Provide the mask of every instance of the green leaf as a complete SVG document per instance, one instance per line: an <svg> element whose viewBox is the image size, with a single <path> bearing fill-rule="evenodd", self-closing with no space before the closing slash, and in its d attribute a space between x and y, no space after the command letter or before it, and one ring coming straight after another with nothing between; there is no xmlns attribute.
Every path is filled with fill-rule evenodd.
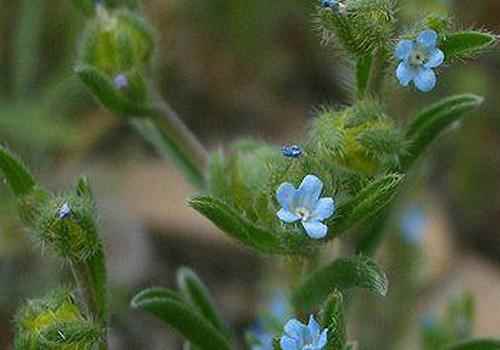
<svg viewBox="0 0 500 350"><path fill-rule="evenodd" d="M403 157L403 166L406 170L424 151L437 137L439 134L454 122L458 120L466 113L478 107L483 102L483 98L472 94L466 94L448 97L418 113L412 122L406 127L406 136L410 144L407 157Z"/></svg>
<svg viewBox="0 0 500 350"><path fill-rule="evenodd" d="M143 104L137 104L118 92L110 78L94 67L83 64L76 67L75 70L83 82L103 105L115 113L124 116L130 116L141 117L150 115L152 113L150 106Z"/></svg>
<svg viewBox="0 0 500 350"><path fill-rule="evenodd" d="M346 330L344 314L343 296L341 292L335 289L328 297L322 310L322 326L328 328L328 342L325 350L337 350L344 349L346 342Z"/></svg>
<svg viewBox="0 0 500 350"><path fill-rule="evenodd" d="M392 200L396 194L404 178L402 174L388 174L373 181L364 188L351 200L338 208L337 212L333 218L328 221L328 225L331 230L337 234L337 235L331 235L330 238L336 237L340 233L350 228L354 225L373 218L381 212Z"/></svg>
<svg viewBox="0 0 500 350"><path fill-rule="evenodd" d="M255 249L263 253L274 254L307 254L310 250L310 246L303 241L298 242L291 240L286 243L281 241L278 236L267 230L256 225L225 203L219 200L209 196L199 196L189 200L189 205L213 222L219 228L245 245Z"/></svg>
<svg viewBox="0 0 500 350"><path fill-rule="evenodd" d="M363 288L380 295L385 296L388 290L388 280L385 274L377 265L374 261L369 258L361 256L356 256L349 258L337 259L330 264L317 270L308 278L304 282L292 295L292 302L301 310L308 310L324 301L327 296L337 290L344 291L353 288Z"/></svg>
<svg viewBox="0 0 500 350"><path fill-rule="evenodd" d="M220 331L226 334L227 330L223 320L218 314L216 310L211 296L208 289L195 272L188 268L183 267L177 270L177 282L179 289L183 294L186 300L187 300L216 328Z"/></svg>
<svg viewBox="0 0 500 350"><path fill-rule="evenodd" d="M446 61L449 62L458 59L463 59L473 57L492 47L496 42L496 36L492 34L475 31L464 31L447 35L440 45L440 49L445 53Z"/></svg>
<svg viewBox="0 0 500 350"><path fill-rule="evenodd" d="M0 146L0 168L4 174L7 182L16 196L19 198L29 194L35 189L36 185L35 180L27 168L19 158L3 146Z"/></svg>
<svg viewBox="0 0 500 350"><path fill-rule="evenodd" d="M500 350L500 339L472 339L474 340L469 340L461 342L448 346L445 350Z"/></svg>
<svg viewBox="0 0 500 350"><path fill-rule="evenodd" d="M207 350L231 350L231 346L226 338L207 320L200 314L173 292L163 289L155 288L145 290L136 295L130 303L133 308L144 310L154 315L177 330L188 340L200 349Z"/></svg>

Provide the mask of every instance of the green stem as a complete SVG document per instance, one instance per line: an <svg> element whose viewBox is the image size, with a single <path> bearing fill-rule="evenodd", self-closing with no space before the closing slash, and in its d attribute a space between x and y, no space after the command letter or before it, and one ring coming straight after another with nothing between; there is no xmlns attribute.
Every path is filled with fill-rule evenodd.
<svg viewBox="0 0 500 350"><path fill-rule="evenodd" d="M367 85L367 94L374 96L380 96L383 85L384 77L384 72L386 64L386 60L387 50L381 47L374 51L372 58L371 68Z"/></svg>
<svg viewBox="0 0 500 350"><path fill-rule="evenodd" d="M83 305L90 317L102 325L104 332L103 342L100 346L100 350L107 349L107 329L109 318L106 284L106 273L104 255L102 250L90 258L86 261L82 262L75 262L71 264L71 268L83 301Z"/></svg>
<svg viewBox="0 0 500 350"><path fill-rule="evenodd" d="M199 188L203 188L205 183L205 172L208 162L208 153L196 137L186 126L167 102L159 98L154 107L146 114L146 118L137 118L132 121L134 125L142 135L156 147L161 154L167 156L174 161L176 165L186 176L190 182Z"/></svg>

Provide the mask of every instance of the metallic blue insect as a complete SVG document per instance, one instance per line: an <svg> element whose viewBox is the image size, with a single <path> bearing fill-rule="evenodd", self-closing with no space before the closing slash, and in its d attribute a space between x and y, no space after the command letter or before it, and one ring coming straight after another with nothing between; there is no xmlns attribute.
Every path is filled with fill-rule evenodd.
<svg viewBox="0 0 500 350"><path fill-rule="evenodd" d="M283 156L291 158L296 158L300 157L303 153L303 151L301 147L297 145L283 145L281 149Z"/></svg>

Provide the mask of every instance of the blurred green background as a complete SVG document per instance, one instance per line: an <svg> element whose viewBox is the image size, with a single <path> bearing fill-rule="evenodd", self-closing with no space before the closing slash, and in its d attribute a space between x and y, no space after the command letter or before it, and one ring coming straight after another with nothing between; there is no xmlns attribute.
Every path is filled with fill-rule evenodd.
<svg viewBox="0 0 500 350"><path fill-rule="evenodd" d="M101 211L112 289L112 349L180 349L180 339L156 321L127 307L129 298L140 288L153 285L172 285L177 266L192 266L209 284L227 320L243 333L253 322L271 287L280 287L276 271L280 269L280 261L258 257L227 240L214 227L184 205L193 189L124 122L98 106L72 72L77 42L85 21L68 0L0 0L0 141L19 153L48 187L59 190L70 185L73 178L80 173L90 176ZM315 0L146 0L144 11L157 31L156 78L160 90L209 149L224 147L240 136L252 136L277 144L299 142L316 107L323 103L349 104L350 63L337 52L321 46L312 24ZM492 52L469 64L456 64L441 71L438 87L432 94L424 95L398 88L392 77L386 84L389 113L402 124L418 108L449 94L469 92L485 96L486 102L480 110L448 133L421 166L419 187L408 199L424 207L427 216L424 243L411 249L416 258L407 260L394 255L397 228L379 258L386 263L394 292L386 299L356 306L360 313L375 312L369 317L354 317L350 337L365 344L361 349L414 348L403 343L415 341L419 315L441 308L448 296L466 289L477 295L476 335L499 335L500 313L500 182L500 84L500 52ZM70 280L61 263L33 246L17 217L13 196L2 186L0 208L0 349L12 349L12 318L17 307L26 299L43 295L48 289ZM430 12L453 13L466 27L478 26L500 33L499 0L466 1L404 0L401 16L408 23ZM409 332L398 328L403 313L409 314ZM418 281L404 279L409 270Z"/></svg>

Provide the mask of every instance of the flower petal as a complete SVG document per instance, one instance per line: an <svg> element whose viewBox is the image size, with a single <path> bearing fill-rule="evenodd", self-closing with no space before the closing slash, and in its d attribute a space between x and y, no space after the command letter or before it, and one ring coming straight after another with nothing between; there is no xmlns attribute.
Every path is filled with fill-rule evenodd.
<svg viewBox="0 0 500 350"><path fill-rule="evenodd" d="M310 315L309 321L307 327L309 331L310 336L314 339L313 340L319 337L320 336L321 328L317 321L315 320L313 315Z"/></svg>
<svg viewBox="0 0 500 350"><path fill-rule="evenodd" d="M277 212L277 216L278 216L280 220L286 223L292 223L297 221L300 220L300 217L286 209L282 208Z"/></svg>
<svg viewBox="0 0 500 350"><path fill-rule="evenodd" d="M435 48L429 55L428 60L424 65L425 68L435 68L439 66L444 62L444 58L445 58L444 54L442 50Z"/></svg>
<svg viewBox="0 0 500 350"><path fill-rule="evenodd" d="M312 211L321 194L323 188L323 184L321 180L317 177L313 175L307 175L303 180L299 187L297 191L297 195L296 199L297 201L297 205L308 209Z"/></svg>
<svg viewBox="0 0 500 350"><path fill-rule="evenodd" d="M404 60L408 59L414 47L414 42L409 40L401 40L396 47L395 50L394 54L396 58L400 60Z"/></svg>
<svg viewBox="0 0 500 350"><path fill-rule="evenodd" d="M303 221L302 223L305 229L308 236L313 239L320 239L325 237L328 231L328 227L320 222L318 221Z"/></svg>
<svg viewBox="0 0 500 350"><path fill-rule="evenodd" d="M401 62L397 68L396 73L397 78L398 78L401 85L405 87L408 86L411 81L414 80L417 73L417 71L408 64L404 62Z"/></svg>
<svg viewBox="0 0 500 350"><path fill-rule="evenodd" d="M428 92L432 90L435 86L437 81L437 78L433 70L428 68L421 68L418 73L414 80L416 88L421 91L424 92Z"/></svg>
<svg viewBox="0 0 500 350"><path fill-rule="evenodd" d="M286 335L285 335L281 337L280 342L280 346L282 350L300 350L296 340Z"/></svg>
<svg viewBox="0 0 500 350"><path fill-rule="evenodd" d="M320 221L327 219L332 216L336 209L335 204L333 198L327 197L326 198L322 198L317 202L313 212L312 214L312 218L313 218Z"/></svg>
<svg viewBox="0 0 500 350"><path fill-rule="evenodd" d="M327 337L328 329L325 329L321 334L316 344L318 349L321 349L326 346L327 342Z"/></svg>
<svg viewBox="0 0 500 350"><path fill-rule="evenodd" d="M284 329L286 334L294 338L301 339L305 333L306 327L305 325L296 319L291 319L285 324Z"/></svg>
<svg viewBox="0 0 500 350"><path fill-rule="evenodd" d="M283 209L289 210L294 208L294 203L296 196L297 191L296 190L292 184L288 183L282 183L279 187L276 192L276 197L279 203Z"/></svg>
<svg viewBox="0 0 500 350"><path fill-rule="evenodd" d="M417 43L421 46L427 49L431 49L435 47L436 47L437 43L438 34L433 30L426 30L422 32L421 32L417 38Z"/></svg>

